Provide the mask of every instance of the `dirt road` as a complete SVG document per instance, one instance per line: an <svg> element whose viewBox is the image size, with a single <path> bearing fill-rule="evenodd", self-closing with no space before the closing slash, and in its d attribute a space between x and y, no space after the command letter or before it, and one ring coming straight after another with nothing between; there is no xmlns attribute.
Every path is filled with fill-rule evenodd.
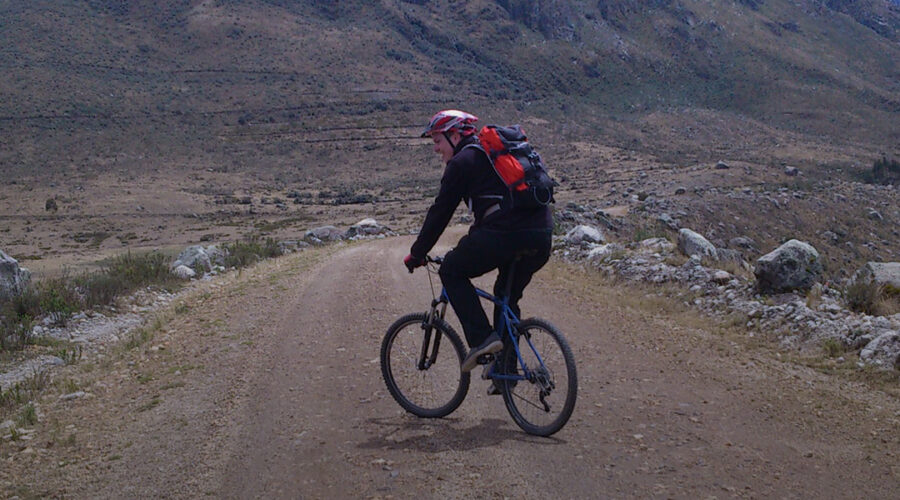
<svg viewBox="0 0 900 500"><path fill-rule="evenodd" d="M378 357L383 330L400 314L424 309L431 297L424 272L409 275L400 264L411 240L403 237L311 251L266 262L250 270L199 285L176 304L146 344L73 369L68 376L90 396L65 402L49 396L41 406L41 421L30 443L3 443L5 494L90 498L202 497L227 498L504 498L707 498L712 497L895 498L900 486L900 402L884 394L783 362L767 351L738 344L715 332L708 322L623 286L612 287L583 270L555 262L539 273L523 301L525 313L550 318L568 337L578 362L580 389L576 411L566 428L551 438L530 437L512 423L500 398L485 395L486 383L474 377L467 400L450 418L425 421L404 413L388 394L381 378Z"/></svg>

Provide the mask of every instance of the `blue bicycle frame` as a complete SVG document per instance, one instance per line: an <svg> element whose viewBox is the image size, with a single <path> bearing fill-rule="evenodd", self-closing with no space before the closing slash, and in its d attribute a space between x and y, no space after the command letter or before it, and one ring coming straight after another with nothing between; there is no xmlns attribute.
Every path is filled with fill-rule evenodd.
<svg viewBox="0 0 900 500"><path fill-rule="evenodd" d="M489 371L488 377L492 379L520 381L519 380L532 380L532 373L522 357L515 329L520 322L518 318L509 306L508 296L498 297L476 287L475 292L480 298L485 299L500 307L499 324L494 326L498 332L504 332L515 350L518 361L521 366L524 375L495 373L493 367ZM534 354L540 366L546 369L543 360L531 341L530 336L524 336L528 345ZM442 288L440 298L437 302L448 304L449 300L446 289Z"/></svg>

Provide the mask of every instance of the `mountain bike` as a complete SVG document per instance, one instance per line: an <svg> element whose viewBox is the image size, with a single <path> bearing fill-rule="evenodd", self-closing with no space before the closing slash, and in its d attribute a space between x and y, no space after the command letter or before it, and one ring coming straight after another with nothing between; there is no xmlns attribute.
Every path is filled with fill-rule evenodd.
<svg viewBox="0 0 900 500"><path fill-rule="evenodd" d="M503 311L495 328L504 340L504 349L498 353L481 356L478 361L483 367L482 379L492 380L502 395L506 408L517 425L530 435L549 436L560 430L568 421L574 409L577 395L577 378L574 357L568 343L559 330L546 320L535 318L519 320L508 305L509 289L508 285L504 295L496 296L476 287L478 296L497 305ZM470 373L461 373L460 366L467 352L459 335L444 318L449 300L444 288L437 296L434 277L443 259L429 257L425 260L432 291L431 307L427 312L408 314L396 320L388 329L382 342L380 355L382 374L391 395L407 411L421 418L442 418L456 410L466 397L470 383ZM508 284L512 284L512 267Z"/></svg>

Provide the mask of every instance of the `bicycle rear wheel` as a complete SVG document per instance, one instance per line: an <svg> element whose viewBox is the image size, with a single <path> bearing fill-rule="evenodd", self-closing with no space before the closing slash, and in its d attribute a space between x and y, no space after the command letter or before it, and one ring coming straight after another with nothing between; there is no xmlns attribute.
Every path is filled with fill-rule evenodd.
<svg viewBox="0 0 900 500"><path fill-rule="evenodd" d="M390 326L383 340L381 348L381 365L383 377L391 394L401 407L417 416L427 418L441 418L453 412L463 401L469 388L470 374L461 372L460 366L466 352L459 336L452 327L443 320L435 318L430 325L426 324L427 315L423 313L405 315Z"/></svg>
<svg viewBox="0 0 900 500"><path fill-rule="evenodd" d="M517 366L515 373L528 378L517 381L502 379L501 389L507 409L515 422L526 432L533 435L548 436L560 430L568 421L574 409L577 395L577 377L574 357L566 340L552 324L542 319L530 318L519 323L519 350L529 373L524 373L522 365L518 363L515 350L510 347L504 351L504 367ZM543 364L538 359L538 353Z"/></svg>

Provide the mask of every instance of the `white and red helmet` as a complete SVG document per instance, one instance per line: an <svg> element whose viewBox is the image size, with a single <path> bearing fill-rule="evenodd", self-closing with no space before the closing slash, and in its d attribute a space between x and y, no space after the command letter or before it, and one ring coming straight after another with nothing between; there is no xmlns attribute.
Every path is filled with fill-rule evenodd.
<svg viewBox="0 0 900 500"><path fill-rule="evenodd" d="M437 112L431 119L428 125L421 135L421 137L429 137L436 133L445 133L454 129L463 136L467 136L475 133L476 129L474 125L478 118L471 114L463 111L450 109Z"/></svg>

